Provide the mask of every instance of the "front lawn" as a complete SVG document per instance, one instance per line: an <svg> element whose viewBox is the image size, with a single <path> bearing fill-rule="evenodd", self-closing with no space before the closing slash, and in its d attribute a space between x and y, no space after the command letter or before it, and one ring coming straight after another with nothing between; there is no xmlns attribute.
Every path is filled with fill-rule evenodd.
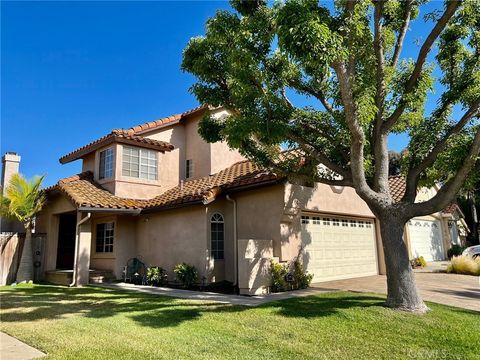
<svg viewBox="0 0 480 360"><path fill-rule="evenodd" d="M451 359L478 359L480 339L480 317L478 313L435 304L428 304L433 311L424 316L410 315L381 307L383 296L352 293L332 293L274 302L255 308L185 300L90 287L80 288L40 285L1 287L1 330L49 354L51 359L235 359L303 359L307 358L350 359Z"/></svg>

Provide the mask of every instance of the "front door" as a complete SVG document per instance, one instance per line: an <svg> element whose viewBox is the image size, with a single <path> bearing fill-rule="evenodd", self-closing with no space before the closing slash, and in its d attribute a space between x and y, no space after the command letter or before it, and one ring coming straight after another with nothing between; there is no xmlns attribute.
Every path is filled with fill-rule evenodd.
<svg viewBox="0 0 480 360"><path fill-rule="evenodd" d="M75 247L76 229L76 214L63 214L59 216L58 246L57 249L57 258L56 269L66 269L70 270L73 269Z"/></svg>

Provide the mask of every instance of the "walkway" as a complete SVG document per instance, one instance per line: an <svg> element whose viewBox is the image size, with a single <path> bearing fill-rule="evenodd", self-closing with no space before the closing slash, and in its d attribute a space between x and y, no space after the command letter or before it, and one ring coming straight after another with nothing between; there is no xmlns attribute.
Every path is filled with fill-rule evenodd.
<svg viewBox="0 0 480 360"><path fill-rule="evenodd" d="M208 301L215 301L226 304L249 306L253 307L261 305L265 303L273 301L318 294L326 292L331 292L332 290L325 291L321 289L313 288L302 290L298 290L261 296L248 296L225 294L177 289L161 287L155 287L129 284L127 283L104 283L102 284L95 284L95 286L121 290L128 290L162 296L167 296L179 298Z"/></svg>
<svg viewBox="0 0 480 360"><path fill-rule="evenodd" d="M0 331L0 358L7 360L22 360L35 359L40 358L46 356L44 353Z"/></svg>

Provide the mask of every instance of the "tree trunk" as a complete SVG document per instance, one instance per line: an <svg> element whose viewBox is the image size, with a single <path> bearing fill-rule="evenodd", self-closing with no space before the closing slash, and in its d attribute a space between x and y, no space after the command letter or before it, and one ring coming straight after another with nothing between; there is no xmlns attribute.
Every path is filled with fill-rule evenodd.
<svg viewBox="0 0 480 360"><path fill-rule="evenodd" d="M391 214L387 216L380 217L380 227L386 264L387 280L387 297L386 306L396 309L412 312L424 313L429 310L424 303L419 293L417 288L413 271L410 264L407 248L403 238L405 222L400 220Z"/></svg>
<svg viewBox="0 0 480 360"><path fill-rule="evenodd" d="M16 277L16 282L19 283L33 281L33 263L32 240L32 232L31 225L27 224L25 227L26 233L24 244L22 252L19 266Z"/></svg>

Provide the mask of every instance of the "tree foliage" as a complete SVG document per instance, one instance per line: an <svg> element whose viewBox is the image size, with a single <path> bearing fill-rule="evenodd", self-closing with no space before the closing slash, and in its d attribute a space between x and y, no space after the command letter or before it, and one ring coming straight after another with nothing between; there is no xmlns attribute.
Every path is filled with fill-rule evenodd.
<svg viewBox="0 0 480 360"><path fill-rule="evenodd" d="M403 225L412 217L431 214L444 208L465 184L469 184L479 171L480 133L480 1L447 1L435 11L423 15L425 0L350 1L344 0L328 3L315 0L286 0L269 5L266 1L231 1L234 11L219 11L207 22L205 35L191 39L184 51L182 69L196 75L197 81L190 90L202 104L227 107L231 114L221 119L206 115L200 125L200 133L208 142L223 141L257 163L293 178L335 185L351 185L380 220L388 277L388 303L394 307L425 310L425 306L416 291L403 238ZM395 133L404 133L411 139L399 164L406 181L405 196L397 202L391 195L388 181L389 171L388 136ZM412 58L401 56L410 26L414 21L428 29L428 35L418 45L418 55ZM439 183L443 186L433 198L421 203L415 202L418 186ZM439 98L433 110L427 110L435 89Z"/></svg>

